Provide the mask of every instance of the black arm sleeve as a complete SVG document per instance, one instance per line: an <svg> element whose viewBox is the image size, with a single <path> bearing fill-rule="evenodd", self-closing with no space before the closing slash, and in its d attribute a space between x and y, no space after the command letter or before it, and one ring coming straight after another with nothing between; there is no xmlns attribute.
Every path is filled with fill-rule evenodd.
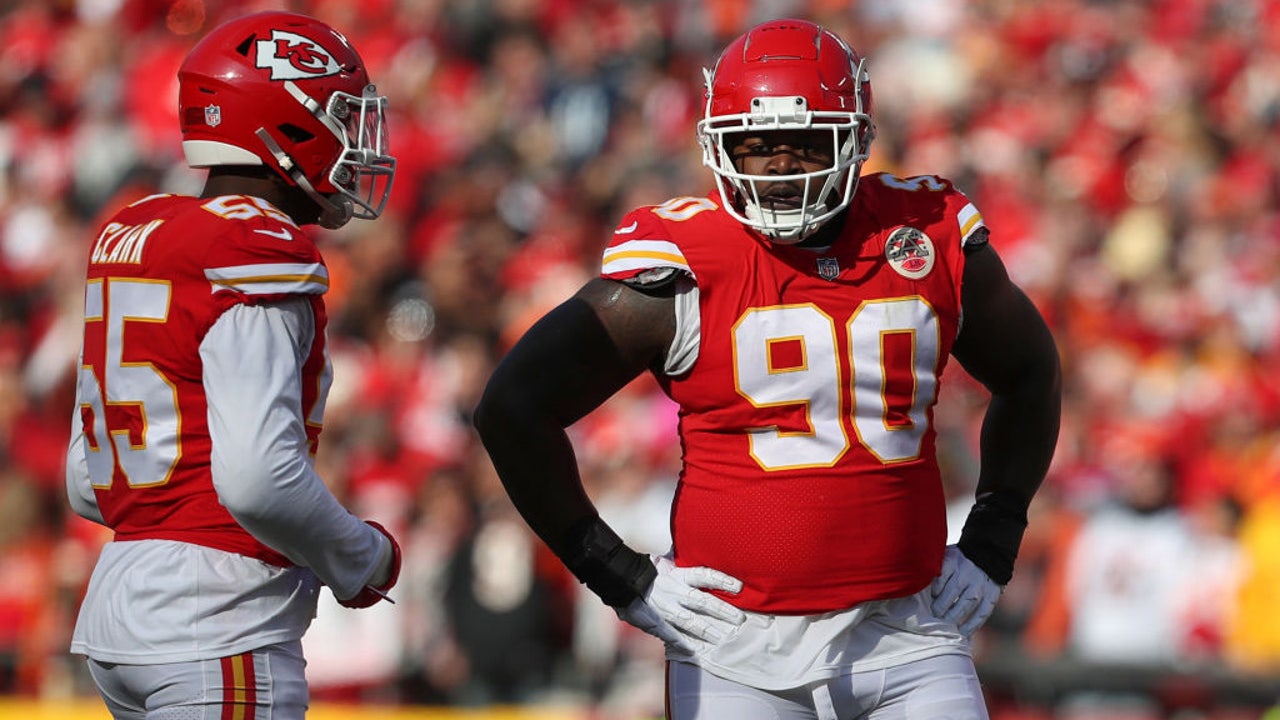
<svg viewBox="0 0 1280 720"><path fill-rule="evenodd" d="M963 293L964 325L952 351L962 365L991 391L992 397L984 418L980 442L981 467L977 490L977 501L963 528L959 545L967 557L999 584L1008 584L1027 521L1027 508L1047 473L1056 445L1059 430L1061 398L1061 370L1055 342L1040 313L1022 291L1011 282L994 249L981 244L967 254Z"/></svg>
<svg viewBox="0 0 1280 720"><path fill-rule="evenodd" d="M623 606L646 589L654 577L652 562L629 548L603 523L583 487L574 451L565 429L600 405L655 361L670 340L668 315L673 316L671 299L646 295L609 281L593 281L574 297L557 307L536 323L497 366L476 409L473 420L482 441L513 504L531 528L581 581L611 605Z"/></svg>

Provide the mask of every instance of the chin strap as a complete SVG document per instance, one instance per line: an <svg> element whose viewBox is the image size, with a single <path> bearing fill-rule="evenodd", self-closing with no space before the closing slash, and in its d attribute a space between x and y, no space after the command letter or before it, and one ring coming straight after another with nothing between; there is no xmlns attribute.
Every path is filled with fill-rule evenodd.
<svg viewBox="0 0 1280 720"><path fill-rule="evenodd" d="M354 217L354 204L350 199L343 196L332 198L319 193L312 185L294 161L280 146L264 128L260 128L254 133L266 147L278 164L299 187L318 205L320 212L317 223L327 229L338 229Z"/></svg>

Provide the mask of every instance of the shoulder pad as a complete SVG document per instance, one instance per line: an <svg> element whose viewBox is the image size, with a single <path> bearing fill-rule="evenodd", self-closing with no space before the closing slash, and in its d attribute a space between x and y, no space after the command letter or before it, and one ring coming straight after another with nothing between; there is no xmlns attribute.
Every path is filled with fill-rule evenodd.
<svg viewBox="0 0 1280 720"><path fill-rule="evenodd" d="M989 230L984 226L976 229L967 237L964 239L963 248L966 253L973 252L989 245Z"/></svg>
<svg viewBox="0 0 1280 720"><path fill-rule="evenodd" d="M886 188L911 193L940 193L953 189L953 184L945 178L934 175L919 175L904 177L899 177L889 173L876 173L863 179L866 180L874 180Z"/></svg>
<svg viewBox="0 0 1280 720"><path fill-rule="evenodd" d="M632 288L651 295L664 293L669 289L675 287L677 279L684 275L678 269L670 267L659 267L646 270L630 277L621 279L622 282Z"/></svg>
<svg viewBox="0 0 1280 720"><path fill-rule="evenodd" d="M948 179L933 175L920 175L903 178L880 172L867 178L877 180L880 185L898 193L903 202L913 206L942 206L947 215L954 217L962 247L979 246L987 241L986 227L982 215L971 201Z"/></svg>

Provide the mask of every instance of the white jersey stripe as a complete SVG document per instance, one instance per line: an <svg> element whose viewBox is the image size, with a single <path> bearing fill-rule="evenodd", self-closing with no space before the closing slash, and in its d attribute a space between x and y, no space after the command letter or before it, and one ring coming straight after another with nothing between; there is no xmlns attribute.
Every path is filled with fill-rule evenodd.
<svg viewBox="0 0 1280 720"><path fill-rule="evenodd" d="M633 240L616 245L606 249L602 262L602 273L606 275L619 272L662 267L669 267L691 272L689 265L677 245L668 241L652 240Z"/></svg>
<svg viewBox="0 0 1280 720"><path fill-rule="evenodd" d="M673 255L678 257L683 261L683 255L678 245L670 241L647 239L636 239L619 243L606 248L604 255L606 263L612 255L619 253L642 252L655 252Z"/></svg>
<svg viewBox="0 0 1280 720"><path fill-rule="evenodd" d="M961 237L961 244L964 245L972 234L977 229L985 226L982 216L973 204L969 203L964 206L957 215L957 221L959 225Z"/></svg>
<svg viewBox="0 0 1280 720"><path fill-rule="evenodd" d="M215 292L221 289L232 289L251 295L278 294L325 294L329 285L327 269L319 263L276 263L268 264L244 265L205 269L205 277L211 281L211 291Z"/></svg>
<svg viewBox="0 0 1280 720"><path fill-rule="evenodd" d="M674 260L669 256L665 259L660 259L651 256L633 256L619 258L606 263L602 267L601 274L606 276L631 271L668 267L674 268L691 273L691 271L685 263Z"/></svg>

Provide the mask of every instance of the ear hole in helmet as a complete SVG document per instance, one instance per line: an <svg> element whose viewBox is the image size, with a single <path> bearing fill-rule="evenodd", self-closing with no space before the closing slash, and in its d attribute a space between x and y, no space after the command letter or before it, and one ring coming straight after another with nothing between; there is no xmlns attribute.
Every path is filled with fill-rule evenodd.
<svg viewBox="0 0 1280 720"><path fill-rule="evenodd" d="M314 134L302 128L292 124L284 124L277 127L279 131L292 142L297 143L305 142L314 138Z"/></svg>

